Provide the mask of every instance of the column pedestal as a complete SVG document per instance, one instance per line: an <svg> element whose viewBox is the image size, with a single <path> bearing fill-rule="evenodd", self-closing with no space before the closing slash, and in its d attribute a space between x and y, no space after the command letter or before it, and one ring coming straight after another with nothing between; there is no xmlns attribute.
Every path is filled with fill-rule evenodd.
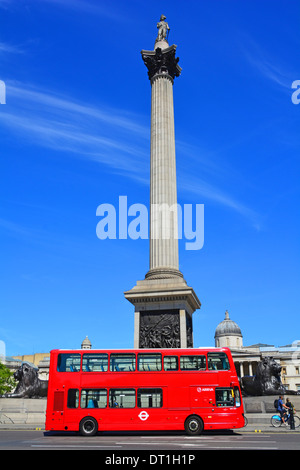
<svg viewBox="0 0 300 470"><path fill-rule="evenodd" d="M126 299L134 305L135 309L134 336L134 348L189 348L193 347L193 328L192 315L197 308L200 308L200 302L193 289L187 285L185 281L179 282L175 279L168 279L148 280L137 281L136 287L124 293Z"/></svg>

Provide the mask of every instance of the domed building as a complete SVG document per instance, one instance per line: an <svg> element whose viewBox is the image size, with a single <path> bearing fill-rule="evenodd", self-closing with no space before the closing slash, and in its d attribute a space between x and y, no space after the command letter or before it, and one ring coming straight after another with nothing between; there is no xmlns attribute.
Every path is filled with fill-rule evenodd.
<svg viewBox="0 0 300 470"><path fill-rule="evenodd" d="M272 357L282 366L281 375L282 383L287 390L292 390L300 392L300 340L288 345L276 347L272 345L261 343L248 346L243 346L243 336L240 328L237 323L230 319L227 309L225 315L225 319L219 323L215 331L215 347L229 347L231 351L232 356L238 376L238 377L251 376L255 375L258 363L265 357Z"/></svg>
<svg viewBox="0 0 300 470"><path fill-rule="evenodd" d="M91 349L92 347L91 341L89 339L87 335L86 338L82 341L81 345L81 349Z"/></svg>
<svg viewBox="0 0 300 470"><path fill-rule="evenodd" d="M226 309L225 315L225 319L220 323L218 325L215 331L215 347L243 348L243 337L239 326L233 321L229 318L229 314Z"/></svg>

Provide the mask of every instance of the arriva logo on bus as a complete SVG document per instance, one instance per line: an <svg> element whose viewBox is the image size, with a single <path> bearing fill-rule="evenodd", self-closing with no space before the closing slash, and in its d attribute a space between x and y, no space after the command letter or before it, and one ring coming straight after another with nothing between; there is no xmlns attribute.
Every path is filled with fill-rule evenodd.
<svg viewBox="0 0 300 470"><path fill-rule="evenodd" d="M210 387L206 387L204 388L198 387L197 390L198 393L210 391L212 391L213 393L214 389Z"/></svg>

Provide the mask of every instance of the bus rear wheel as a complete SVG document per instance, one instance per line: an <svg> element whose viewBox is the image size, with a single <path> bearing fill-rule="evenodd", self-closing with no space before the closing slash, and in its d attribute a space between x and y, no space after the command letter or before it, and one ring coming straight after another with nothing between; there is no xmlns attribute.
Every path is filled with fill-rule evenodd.
<svg viewBox="0 0 300 470"><path fill-rule="evenodd" d="M96 420L94 418L90 417L86 417L81 420L79 428L80 432L81 435L86 436L93 436L97 433L98 429L98 425Z"/></svg>
<svg viewBox="0 0 300 470"><path fill-rule="evenodd" d="M197 416L193 415L187 418L185 422L185 430L188 435L198 435L202 433L203 429L203 422L201 418Z"/></svg>

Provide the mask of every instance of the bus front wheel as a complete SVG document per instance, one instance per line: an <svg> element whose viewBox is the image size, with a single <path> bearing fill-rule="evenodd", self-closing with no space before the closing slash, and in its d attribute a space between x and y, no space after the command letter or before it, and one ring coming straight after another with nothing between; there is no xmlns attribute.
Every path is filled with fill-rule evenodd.
<svg viewBox="0 0 300 470"><path fill-rule="evenodd" d="M197 416L193 415L187 418L185 422L185 430L188 435L197 435L202 433L203 429L203 422L201 418Z"/></svg>
<svg viewBox="0 0 300 470"><path fill-rule="evenodd" d="M98 425L96 420L94 418L90 417L86 417L81 420L79 428L80 432L81 435L86 436L93 436L97 433L98 429Z"/></svg>

